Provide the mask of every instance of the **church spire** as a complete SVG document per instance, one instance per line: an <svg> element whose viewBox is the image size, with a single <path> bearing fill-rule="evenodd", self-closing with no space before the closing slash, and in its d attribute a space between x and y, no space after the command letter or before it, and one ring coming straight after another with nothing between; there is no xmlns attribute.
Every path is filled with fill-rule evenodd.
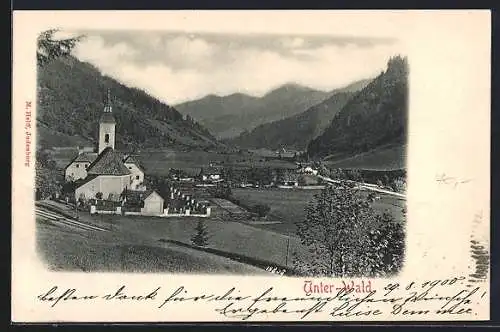
<svg viewBox="0 0 500 332"><path fill-rule="evenodd" d="M110 91L108 88L107 93L107 98L105 104L104 109L99 122L99 145L98 149L99 155L105 148L110 147L114 149L115 141L115 129L116 123L112 112L111 97Z"/></svg>
<svg viewBox="0 0 500 332"><path fill-rule="evenodd" d="M108 87L107 92L107 98L104 110L104 112L112 112L111 97L110 90Z"/></svg>

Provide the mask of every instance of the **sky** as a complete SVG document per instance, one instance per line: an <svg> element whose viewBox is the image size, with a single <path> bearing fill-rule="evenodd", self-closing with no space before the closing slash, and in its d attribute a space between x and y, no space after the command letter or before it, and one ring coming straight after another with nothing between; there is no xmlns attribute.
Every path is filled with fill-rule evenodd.
<svg viewBox="0 0 500 332"><path fill-rule="evenodd" d="M186 101L200 98L210 94L223 96L235 93L244 93L254 96L261 96L282 84L295 83L320 90L327 91L347 85L357 80L374 77L385 69L388 59L392 56L403 53L401 47L396 39L337 35L242 34L195 32L158 31L72 31L65 34L83 33L85 37L72 52L76 57L94 65L104 74L112 77L129 86L140 88L163 102L173 105Z"/></svg>

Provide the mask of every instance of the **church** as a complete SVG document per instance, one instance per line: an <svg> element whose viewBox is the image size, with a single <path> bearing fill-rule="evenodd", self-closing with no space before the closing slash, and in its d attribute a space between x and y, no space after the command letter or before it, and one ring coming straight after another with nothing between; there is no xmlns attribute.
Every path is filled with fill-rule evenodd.
<svg viewBox="0 0 500 332"><path fill-rule="evenodd" d="M100 198L108 200L119 201L121 195L125 190L146 191L146 187L143 185L144 177L144 172L137 161L131 156L123 156L115 150L115 136L116 122L112 110L110 94L108 89L107 100L99 122L98 153L81 152L69 163L65 169L65 177L66 181L75 181L75 200L86 200L94 198Z"/></svg>

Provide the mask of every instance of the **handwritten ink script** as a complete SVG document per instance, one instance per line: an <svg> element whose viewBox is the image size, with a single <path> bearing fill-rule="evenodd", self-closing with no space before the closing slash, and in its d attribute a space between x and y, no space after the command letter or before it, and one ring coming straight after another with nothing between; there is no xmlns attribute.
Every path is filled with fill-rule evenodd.
<svg viewBox="0 0 500 332"><path fill-rule="evenodd" d="M454 186L452 187L456 189L459 184L464 184L468 183L472 181L471 179L460 179L453 177L447 176L446 174L442 173L443 174L438 174L436 177L436 181L441 184Z"/></svg>
<svg viewBox="0 0 500 332"><path fill-rule="evenodd" d="M63 306L67 303L110 303L127 301L131 304L140 302L150 304L152 310L166 312L177 305L187 305L191 308L196 305L202 305L223 318L242 320L273 320L279 315L290 320L316 319L320 320L365 319L374 319L378 316L399 319L425 319L429 316L438 316L448 320L459 319L474 319L479 303L487 299L486 292L480 285L473 287L467 284L465 276L447 279L431 280L422 282L394 283L383 284L376 287L376 280L370 281L369 291L356 292L356 287L348 287L346 282L338 291L325 294L304 291L312 281L305 281L301 291L291 295L278 290L274 286L265 287L254 293L247 293L234 287L218 293L201 292L192 287L181 285L174 287L156 286L144 291L133 290L124 285L103 294L84 293L82 289L53 286L37 295L38 302L51 308ZM364 280L365 288L369 285Z"/></svg>

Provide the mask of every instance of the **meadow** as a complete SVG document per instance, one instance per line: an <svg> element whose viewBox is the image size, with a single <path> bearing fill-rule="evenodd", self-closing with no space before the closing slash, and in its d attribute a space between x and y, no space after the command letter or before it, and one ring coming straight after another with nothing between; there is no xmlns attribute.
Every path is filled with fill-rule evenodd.
<svg viewBox="0 0 500 332"><path fill-rule="evenodd" d="M141 151L138 156L139 161L143 164L148 174L157 175L167 175L170 168L181 169L192 175L197 175L201 168L206 168L212 163L227 167L243 168L250 167L266 167L295 169L297 165L288 161L276 159L269 159L249 152L235 153L227 153L212 151L195 150L185 151L178 151L166 149L161 150Z"/></svg>
<svg viewBox="0 0 500 332"><path fill-rule="evenodd" d="M278 223L260 224L256 226L282 233L283 234L295 234L296 229L295 222L304 220L306 216L305 207L314 197L321 190L285 189L258 189L248 188L242 189L238 188L232 190L234 197L245 204L253 205L258 204L265 204L269 205L271 209L267 219L272 220L281 221ZM390 195L379 194L380 199L373 201L372 206L377 213L390 212L398 222L404 222L404 218L402 210L405 206L405 201Z"/></svg>
<svg viewBox="0 0 500 332"><path fill-rule="evenodd" d="M37 218L37 248L38 254L42 260L51 270L62 271L82 271L91 272L104 271L151 272L195 273L246 274L259 274L263 271L255 267L201 251L161 242L124 231L117 231L121 226L119 220L114 220L114 232L80 232L49 224Z"/></svg>
<svg viewBox="0 0 500 332"><path fill-rule="evenodd" d="M86 213L80 213L80 220L112 231L107 233L88 233L71 231L47 224L42 221L37 221L39 247L52 269L95 271L143 271L200 272L256 274L264 272L256 267L199 250L177 245L171 242L179 242L186 245L191 245L191 238L195 234L198 221L203 220L208 233L208 248L272 264L283 266L287 263L291 266L292 253L296 252L301 256L307 255L307 249L300 244L300 240L292 235L288 243L289 236L239 222L223 220L216 217L208 218L181 217L167 218L140 216L101 215L92 216ZM287 260L287 247L289 243L289 256Z"/></svg>

